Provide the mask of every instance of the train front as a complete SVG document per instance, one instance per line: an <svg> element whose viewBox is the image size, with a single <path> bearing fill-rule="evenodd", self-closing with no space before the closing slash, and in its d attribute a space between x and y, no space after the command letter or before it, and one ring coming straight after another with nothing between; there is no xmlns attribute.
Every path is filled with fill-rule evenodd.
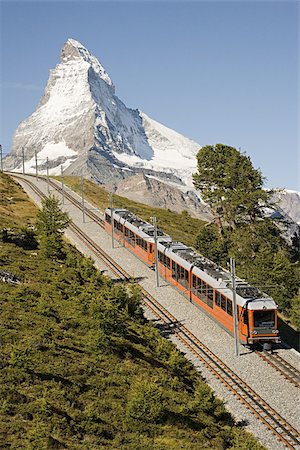
<svg viewBox="0 0 300 450"><path fill-rule="evenodd" d="M248 324L248 343L252 346L262 345L263 349L268 350L272 349L273 345L280 342L278 327L277 306L272 298L257 298L247 302Z"/></svg>

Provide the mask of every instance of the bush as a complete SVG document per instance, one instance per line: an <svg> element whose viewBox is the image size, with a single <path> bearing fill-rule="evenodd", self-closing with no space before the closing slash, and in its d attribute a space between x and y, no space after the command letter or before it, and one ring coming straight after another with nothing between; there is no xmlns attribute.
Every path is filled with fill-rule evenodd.
<svg viewBox="0 0 300 450"><path fill-rule="evenodd" d="M162 390L156 380L144 380L140 378L134 382L130 391L126 409L126 415L127 419L131 419L143 422L155 424L161 421L164 415L165 409Z"/></svg>

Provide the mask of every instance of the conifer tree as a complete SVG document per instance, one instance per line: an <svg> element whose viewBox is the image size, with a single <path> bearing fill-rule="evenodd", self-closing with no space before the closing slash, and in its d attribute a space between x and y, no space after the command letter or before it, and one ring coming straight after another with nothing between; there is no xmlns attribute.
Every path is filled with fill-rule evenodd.
<svg viewBox="0 0 300 450"><path fill-rule="evenodd" d="M42 210L38 212L37 229L40 244L40 248L46 257L53 258L59 258L63 256L63 252L62 250L63 244L62 240L63 232L70 222L68 214L60 210L60 201L53 196L51 196L42 201Z"/></svg>
<svg viewBox="0 0 300 450"><path fill-rule="evenodd" d="M270 194L262 189L263 183L263 178L260 170L255 170L249 157L241 153L235 148L221 144L216 144L215 146L209 145L202 147L197 155L197 171L193 176L195 189L199 189L204 200L208 203L216 217L218 222L219 230L223 229L225 223L234 229L241 223L251 223L261 216L261 206L269 200Z"/></svg>

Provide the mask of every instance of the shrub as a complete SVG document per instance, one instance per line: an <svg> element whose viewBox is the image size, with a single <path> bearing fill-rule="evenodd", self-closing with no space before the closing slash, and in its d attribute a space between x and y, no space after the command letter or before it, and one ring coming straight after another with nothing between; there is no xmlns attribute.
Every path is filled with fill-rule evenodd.
<svg viewBox="0 0 300 450"><path fill-rule="evenodd" d="M156 424L161 421L164 415L165 409L162 390L156 380L145 380L140 378L134 382L130 391L126 409L126 416L128 420L132 419L143 422Z"/></svg>

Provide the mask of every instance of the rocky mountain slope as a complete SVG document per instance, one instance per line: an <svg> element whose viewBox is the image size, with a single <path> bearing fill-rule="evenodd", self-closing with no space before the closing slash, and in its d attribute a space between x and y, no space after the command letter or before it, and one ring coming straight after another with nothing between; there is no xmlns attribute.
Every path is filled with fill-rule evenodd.
<svg viewBox="0 0 300 450"><path fill-rule="evenodd" d="M300 225L300 193L296 191L283 190L274 193L274 199L278 205L290 219Z"/></svg>
<svg viewBox="0 0 300 450"><path fill-rule="evenodd" d="M180 213L183 211L187 211L191 217L199 218L205 221L209 221L213 220L213 216L208 206L203 203L193 190L183 186L179 188L177 183L163 182L156 177L143 174L138 174L120 182L117 187L116 194L123 196L132 200L152 206L168 209Z"/></svg>

